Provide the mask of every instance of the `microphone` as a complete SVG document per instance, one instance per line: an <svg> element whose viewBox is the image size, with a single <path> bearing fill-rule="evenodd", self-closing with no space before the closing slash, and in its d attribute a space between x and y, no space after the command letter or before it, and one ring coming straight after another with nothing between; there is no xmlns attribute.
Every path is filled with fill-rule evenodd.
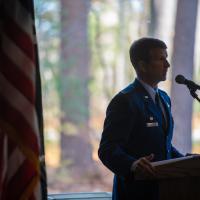
<svg viewBox="0 0 200 200"><path fill-rule="evenodd" d="M200 91L200 86L195 83L192 81L187 79L182 75L178 75L175 77L175 81L179 84L183 84L187 86L190 90L195 90L195 92L198 88Z"/></svg>

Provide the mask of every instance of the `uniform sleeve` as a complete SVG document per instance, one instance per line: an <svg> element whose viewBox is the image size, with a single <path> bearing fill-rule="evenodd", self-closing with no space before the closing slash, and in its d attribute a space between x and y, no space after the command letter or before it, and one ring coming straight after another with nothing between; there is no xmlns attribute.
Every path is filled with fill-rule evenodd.
<svg viewBox="0 0 200 200"><path fill-rule="evenodd" d="M171 150L171 154L172 158L177 158L182 157L185 155L181 154L172 144ZM163 91L166 96L168 100L168 102L171 108L171 102L170 98L167 94L167 93ZM173 121L173 118L172 119Z"/></svg>
<svg viewBox="0 0 200 200"><path fill-rule="evenodd" d="M120 94L122 95L118 95L112 100L107 109L106 118L104 123L104 127L98 153L100 159L103 163L106 166L114 173L125 178L131 176L131 165L136 159L128 154L127 154L125 146L126 142L128 141L131 130L134 123L134 118L135 114L133 112L130 108L130 104L129 103L128 98L126 98L124 94Z"/></svg>
<svg viewBox="0 0 200 200"><path fill-rule="evenodd" d="M185 156L182 154L172 145L172 147L171 154L172 158L179 158ZM171 108L171 101L169 97L168 96L170 105ZM173 121L173 118L172 119Z"/></svg>

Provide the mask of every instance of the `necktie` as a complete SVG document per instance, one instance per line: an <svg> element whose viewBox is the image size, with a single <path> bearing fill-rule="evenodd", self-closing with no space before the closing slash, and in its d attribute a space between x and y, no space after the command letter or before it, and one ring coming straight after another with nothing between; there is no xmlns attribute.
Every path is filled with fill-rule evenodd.
<svg viewBox="0 0 200 200"><path fill-rule="evenodd" d="M163 111L161 107L161 103L162 103L158 92L156 92L155 99L155 103L158 109L162 116L162 127L165 132L167 128L167 126L166 122Z"/></svg>

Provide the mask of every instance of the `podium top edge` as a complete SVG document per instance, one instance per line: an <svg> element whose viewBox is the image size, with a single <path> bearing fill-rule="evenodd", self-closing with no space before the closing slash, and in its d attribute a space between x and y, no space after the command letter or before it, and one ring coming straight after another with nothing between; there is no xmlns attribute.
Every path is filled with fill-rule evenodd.
<svg viewBox="0 0 200 200"><path fill-rule="evenodd" d="M150 163L152 164L152 166L156 167L154 166L159 166L165 164L171 164L176 162L189 160L194 159L200 159L200 155L190 155L192 156L187 156L179 158L175 158L167 160L158 161Z"/></svg>

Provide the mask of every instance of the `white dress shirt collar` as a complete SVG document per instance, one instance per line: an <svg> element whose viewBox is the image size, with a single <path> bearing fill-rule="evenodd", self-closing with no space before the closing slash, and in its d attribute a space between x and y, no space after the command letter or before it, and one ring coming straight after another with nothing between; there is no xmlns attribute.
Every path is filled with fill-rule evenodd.
<svg viewBox="0 0 200 200"><path fill-rule="evenodd" d="M154 102L155 104L155 96L158 91L158 88L154 88L140 79L138 77L137 79L143 86L147 91L150 96Z"/></svg>

